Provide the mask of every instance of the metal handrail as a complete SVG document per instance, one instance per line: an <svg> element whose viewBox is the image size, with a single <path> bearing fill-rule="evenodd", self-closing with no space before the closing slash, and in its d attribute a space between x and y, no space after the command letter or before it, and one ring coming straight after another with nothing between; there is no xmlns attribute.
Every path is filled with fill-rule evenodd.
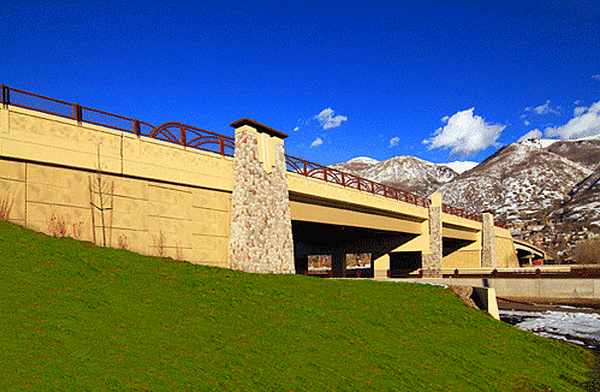
<svg viewBox="0 0 600 392"><path fill-rule="evenodd" d="M351 174L318 164L296 157L286 154L286 165L288 171L299 174L306 177L322 180L328 183L340 185L344 187L374 194L423 207L427 207L428 203L427 198L420 196L383 184L379 183Z"/></svg>
<svg viewBox="0 0 600 392"><path fill-rule="evenodd" d="M206 151L215 152L225 156L233 156L235 145L235 139L230 137L188 125L177 122L167 122L155 128L150 132L149 137L182 145L186 147L190 147Z"/></svg>

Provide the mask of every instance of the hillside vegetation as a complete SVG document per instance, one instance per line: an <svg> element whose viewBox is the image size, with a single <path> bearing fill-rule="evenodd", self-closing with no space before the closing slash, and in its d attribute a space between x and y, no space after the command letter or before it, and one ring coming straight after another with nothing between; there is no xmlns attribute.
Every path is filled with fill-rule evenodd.
<svg viewBox="0 0 600 392"><path fill-rule="evenodd" d="M8 223L0 223L0 391L339 391L582 391L593 356L589 352L560 342L540 338L497 321L483 313L466 307L453 293L438 286L351 280L329 280L291 275L256 275L137 255L123 250L107 249L69 239L51 238Z"/></svg>

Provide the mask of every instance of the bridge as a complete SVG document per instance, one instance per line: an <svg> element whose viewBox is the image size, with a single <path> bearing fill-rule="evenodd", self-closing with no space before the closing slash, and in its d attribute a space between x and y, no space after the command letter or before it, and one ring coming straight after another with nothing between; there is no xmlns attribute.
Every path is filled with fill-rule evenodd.
<svg viewBox="0 0 600 392"><path fill-rule="evenodd" d="M518 267L517 249L507 228L494 222L492 213L475 215L442 203L440 194L425 198L285 154L284 141L287 135L249 119L234 121L235 138L174 122L154 126L145 122L3 86L0 114L0 203L10 207L10 221L52 235L65 235L107 246L126 248L144 254L167 256L196 263L263 273L305 273L310 255L331 255L333 276L347 276L346 254L369 253L373 259L365 275L383 277L395 271L418 273L425 277L439 277L458 268L466 269ZM520 252L528 256L527 244L519 244Z"/></svg>

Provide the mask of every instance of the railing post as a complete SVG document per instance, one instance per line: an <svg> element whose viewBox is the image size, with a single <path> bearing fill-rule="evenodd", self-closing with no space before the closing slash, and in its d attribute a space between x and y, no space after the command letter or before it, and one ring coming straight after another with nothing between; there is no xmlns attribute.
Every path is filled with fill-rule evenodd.
<svg viewBox="0 0 600 392"><path fill-rule="evenodd" d="M187 145L186 140L186 134L185 127L182 125L181 124L179 128L180 134L180 141L183 146L185 146Z"/></svg>
<svg viewBox="0 0 600 392"><path fill-rule="evenodd" d="M225 148L224 139L223 137L219 137L219 152L223 157L225 154Z"/></svg>
<svg viewBox="0 0 600 392"><path fill-rule="evenodd" d="M81 124L82 120L82 107L78 104L73 104L72 109L73 118L80 124Z"/></svg>
<svg viewBox="0 0 600 392"><path fill-rule="evenodd" d="M133 119L133 131L135 135L139 137L141 133L140 128L140 124L139 120L135 119L134 121Z"/></svg>
<svg viewBox="0 0 600 392"><path fill-rule="evenodd" d="M10 99L9 90L8 86L7 86L3 84L1 86L2 103L4 108L7 108L10 103Z"/></svg>

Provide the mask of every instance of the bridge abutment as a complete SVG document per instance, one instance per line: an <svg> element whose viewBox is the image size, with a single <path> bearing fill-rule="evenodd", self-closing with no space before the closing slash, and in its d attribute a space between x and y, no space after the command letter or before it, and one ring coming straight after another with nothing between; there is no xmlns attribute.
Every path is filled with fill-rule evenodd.
<svg viewBox="0 0 600 392"><path fill-rule="evenodd" d="M231 227L228 256L230 268L247 272L262 273L295 273L295 268L290 208L283 138L288 136L249 119L242 119L231 124L235 129L235 147L232 196Z"/></svg>

